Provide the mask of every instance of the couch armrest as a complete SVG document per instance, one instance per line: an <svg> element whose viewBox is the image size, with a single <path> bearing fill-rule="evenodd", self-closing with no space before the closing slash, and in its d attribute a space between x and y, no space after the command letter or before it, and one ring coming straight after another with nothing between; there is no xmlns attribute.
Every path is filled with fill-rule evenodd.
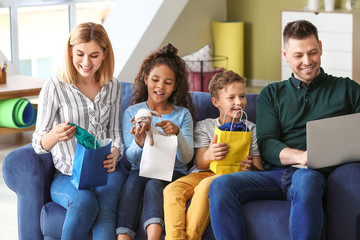
<svg viewBox="0 0 360 240"><path fill-rule="evenodd" d="M359 239L360 237L357 232L360 228L360 193L359 189L360 177L360 163L353 163L351 164L346 164L335 169L335 170L329 177L327 183L327 213L328 219L327 236L329 240L336 239Z"/></svg>
<svg viewBox="0 0 360 240"><path fill-rule="evenodd" d="M31 143L13 151L5 157L2 170L4 179L9 188L13 190L17 195L18 223L19 240L28 239L43 239L40 229L40 214L42 206L47 202L50 201L50 196L49 191L52 180L54 169L52 158L50 153L40 155L36 154L31 145Z"/></svg>

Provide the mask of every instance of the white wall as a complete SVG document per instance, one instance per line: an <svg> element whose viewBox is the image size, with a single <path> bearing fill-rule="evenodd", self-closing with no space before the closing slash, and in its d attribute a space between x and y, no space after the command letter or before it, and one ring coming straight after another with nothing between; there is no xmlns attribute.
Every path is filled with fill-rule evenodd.
<svg viewBox="0 0 360 240"><path fill-rule="evenodd" d="M163 45L171 43L178 48L181 55L186 55L195 51L207 44L212 44L211 27L211 21L227 21L227 0L190 0L183 10L181 14L167 35L162 44Z"/></svg>
<svg viewBox="0 0 360 240"><path fill-rule="evenodd" d="M152 51L170 42L179 49L179 54L183 55L195 51L204 45L212 42L211 37L211 20L222 21L226 21L226 0L134 0L130 1L126 0L119 0L118 4L110 14L104 23L106 29L112 42L115 55L115 71L114 75L121 81L133 82L143 59Z"/></svg>

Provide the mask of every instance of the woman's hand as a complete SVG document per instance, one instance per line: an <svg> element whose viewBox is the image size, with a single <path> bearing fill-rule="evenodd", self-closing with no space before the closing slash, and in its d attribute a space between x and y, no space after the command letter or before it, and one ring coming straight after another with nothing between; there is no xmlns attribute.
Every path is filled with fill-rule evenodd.
<svg viewBox="0 0 360 240"><path fill-rule="evenodd" d="M104 160L103 163L103 167L108 169L107 171L108 173L116 171L115 170L117 158L118 160L120 156L120 152L116 147L112 147L111 149L111 153L108 155L107 156L107 160Z"/></svg>
<svg viewBox="0 0 360 240"><path fill-rule="evenodd" d="M57 125L49 132L43 135L41 141L41 145L44 150L48 151L54 147L58 142L66 142L70 140L75 135L76 131L76 126L69 125L69 120L68 122Z"/></svg>
<svg viewBox="0 0 360 240"><path fill-rule="evenodd" d="M56 126L51 130L54 134L57 140L61 142L66 142L70 140L75 135L76 131L77 131L76 126L69 125L70 122L68 120L68 122L60 124Z"/></svg>
<svg viewBox="0 0 360 240"><path fill-rule="evenodd" d="M143 125L142 127L138 126L135 129L135 126L132 127L130 131L131 134L133 134L136 142L140 148L143 148L146 136L147 125Z"/></svg>
<svg viewBox="0 0 360 240"><path fill-rule="evenodd" d="M166 120L159 122L155 124L155 127L160 127L167 135L171 135L173 134L177 135L179 132L180 131L178 126L170 121L169 120Z"/></svg>

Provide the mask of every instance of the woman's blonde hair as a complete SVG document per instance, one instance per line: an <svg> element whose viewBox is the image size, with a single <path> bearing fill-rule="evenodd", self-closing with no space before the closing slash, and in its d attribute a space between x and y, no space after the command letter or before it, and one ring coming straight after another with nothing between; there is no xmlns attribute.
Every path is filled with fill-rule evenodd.
<svg viewBox="0 0 360 240"><path fill-rule="evenodd" d="M73 46L83 43L94 41L99 44L100 48L103 50L106 55L104 60L97 72L95 74L95 79L99 81L101 87L108 83L113 77L114 71L114 56L112 46L109 38L103 26L102 25L90 22L77 25L72 31L68 39L64 59L63 68L59 72L59 76L61 80L67 83L71 84L75 84L77 80L78 72L73 64L71 53Z"/></svg>

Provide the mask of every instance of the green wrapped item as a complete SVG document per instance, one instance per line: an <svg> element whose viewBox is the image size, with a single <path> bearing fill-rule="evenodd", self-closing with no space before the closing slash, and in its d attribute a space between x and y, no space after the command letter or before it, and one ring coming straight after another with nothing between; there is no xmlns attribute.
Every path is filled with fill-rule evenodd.
<svg viewBox="0 0 360 240"><path fill-rule="evenodd" d="M37 112L33 107L31 103L27 99L23 98L13 98L11 99L0 100L0 127L11 128L27 128L35 125Z"/></svg>
<svg viewBox="0 0 360 240"><path fill-rule="evenodd" d="M78 142L79 143L85 147L87 149L94 149L94 147L95 137L87 131L79 126L73 123L69 123L69 125L76 126L77 128L77 132L76 130L75 136ZM96 141L96 148L101 148L100 144Z"/></svg>

